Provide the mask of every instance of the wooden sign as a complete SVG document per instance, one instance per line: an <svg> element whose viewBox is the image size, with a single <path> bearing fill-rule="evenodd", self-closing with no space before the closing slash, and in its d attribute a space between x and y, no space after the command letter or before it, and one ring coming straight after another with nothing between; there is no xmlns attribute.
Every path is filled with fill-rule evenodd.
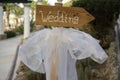
<svg viewBox="0 0 120 80"><path fill-rule="evenodd" d="M56 26L56 27L59 26L74 27L78 27L82 26L86 24L94 19L94 17L85 10L86 9L75 7L69 7L53 6L48 6L38 5L36 8L36 25L41 25Z"/></svg>
<svg viewBox="0 0 120 80"><path fill-rule="evenodd" d="M33 1L31 0L0 0L0 3L31 3Z"/></svg>

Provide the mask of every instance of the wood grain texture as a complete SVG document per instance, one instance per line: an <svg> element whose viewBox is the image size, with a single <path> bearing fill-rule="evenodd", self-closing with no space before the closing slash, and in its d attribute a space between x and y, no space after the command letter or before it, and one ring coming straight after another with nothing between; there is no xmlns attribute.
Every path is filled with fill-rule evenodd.
<svg viewBox="0 0 120 80"><path fill-rule="evenodd" d="M52 26L56 26L60 27L58 26L74 27L80 27L88 23L93 20L94 20L94 17L85 10L86 9L75 7L69 7L53 6L49 6L37 5L36 10L36 25L43 25Z"/></svg>

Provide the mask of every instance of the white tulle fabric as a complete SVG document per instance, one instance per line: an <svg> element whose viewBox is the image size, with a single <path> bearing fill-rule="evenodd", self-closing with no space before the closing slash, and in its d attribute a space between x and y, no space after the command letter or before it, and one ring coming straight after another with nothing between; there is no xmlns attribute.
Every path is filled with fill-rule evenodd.
<svg viewBox="0 0 120 80"><path fill-rule="evenodd" d="M88 34L84 32L70 28L65 28L59 27L61 28L45 29L41 30L37 32L27 40L24 44L20 46L19 53L19 55L24 63L26 65L31 69L34 71L36 71L42 73L46 73L46 80L50 80L51 70L52 63L56 63L57 75L58 80L79 80L77 79L76 66L76 60L79 60L84 59L89 57L95 61L101 64L106 60L108 56L106 54L99 44L99 41L95 39Z"/></svg>

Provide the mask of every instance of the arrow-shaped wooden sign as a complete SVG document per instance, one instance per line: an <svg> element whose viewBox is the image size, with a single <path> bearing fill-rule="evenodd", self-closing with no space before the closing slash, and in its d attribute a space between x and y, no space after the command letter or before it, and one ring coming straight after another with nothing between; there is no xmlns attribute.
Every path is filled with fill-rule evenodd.
<svg viewBox="0 0 120 80"><path fill-rule="evenodd" d="M75 27L79 27L84 25L88 23L93 20L94 20L94 17L85 10L86 9L75 7L69 7L53 6L46 6L38 5L36 8L36 25L41 25L56 26L60 26Z"/></svg>
<svg viewBox="0 0 120 80"><path fill-rule="evenodd" d="M0 0L0 3L31 3L33 1L31 0Z"/></svg>

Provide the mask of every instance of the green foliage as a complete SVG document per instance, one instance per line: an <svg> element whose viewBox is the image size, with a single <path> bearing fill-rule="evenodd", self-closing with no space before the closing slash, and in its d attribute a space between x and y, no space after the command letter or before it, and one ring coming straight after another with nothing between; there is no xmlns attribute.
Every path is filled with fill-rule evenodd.
<svg viewBox="0 0 120 80"><path fill-rule="evenodd" d="M72 2L74 1L71 0L71 1L65 3L62 5L68 7L72 6Z"/></svg>
<svg viewBox="0 0 120 80"><path fill-rule="evenodd" d="M42 5L49 5L47 1L48 0L42 0Z"/></svg>
<svg viewBox="0 0 120 80"><path fill-rule="evenodd" d="M18 24L18 19L22 14L23 16L23 12L24 13L22 8L20 8L17 4L13 3L4 3L4 7L3 5L4 11L6 11L6 17L7 23L7 27L11 27L10 26L9 20L11 19L10 16L11 13L15 15L15 18L14 18L16 21L16 27Z"/></svg>
<svg viewBox="0 0 120 80"><path fill-rule="evenodd" d="M24 29L23 25L17 27L13 30L15 33L22 34L23 34L24 30ZM30 24L30 31L33 32L31 31L35 30L35 22L31 21Z"/></svg>
<svg viewBox="0 0 120 80"><path fill-rule="evenodd" d="M120 0L74 0L73 3L73 5L71 6L78 7L82 7L84 8L89 12L95 17L95 21L92 23L95 25L95 29L100 33L101 32L105 34L109 33L108 32L108 29L111 28L112 28L114 21L113 23L114 17L114 15L118 14L120 11Z"/></svg>
<svg viewBox="0 0 120 80"><path fill-rule="evenodd" d="M14 4L12 3L4 3L3 8L4 6L4 11L10 10L10 9L14 8Z"/></svg>
<svg viewBox="0 0 120 80"><path fill-rule="evenodd" d="M23 15L24 12L23 9L16 5L15 4L13 8L11 8L11 11L10 9L11 13L15 14L17 17L21 15Z"/></svg>
<svg viewBox="0 0 120 80"><path fill-rule="evenodd" d="M88 59L84 59L76 62L76 67L78 76L78 80L90 80L91 69L91 65L92 61L90 58L86 58Z"/></svg>
<svg viewBox="0 0 120 80"><path fill-rule="evenodd" d="M15 37L16 35L17 34L13 31L6 31L5 33L7 34L7 38Z"/></svg>
<svg viewBox="0 0 120 80"><path fill-rule="evenodd" d="M23 34L24 29L23 25L17 27L13 30L15 33L22 34Z"/></svg>
<svg viewBox="0 0 120 80"><path fill-rule="evenodd" d="M17 16L22 15L23 15L24 11L23 13L23 9L16 5L17 4L11 3L5 3L4 6L4 11L11 10L9 11Z"/></svg>
<svg viewBox="0 0 120 80"><path fill-rule="evenodd" d="M30 30L31 32L35 30L36 26L35 27L35 22L31 20L30 23Z"/></svg>
<svg viewBox="0 0 120 80"><path fill-rule="evenodd" d="M38 3L33 0L32 1L31 6L31 10L35 10L37 4Z"/></svg>
<svg viewBox="0 0 120 80"><path fill-rule="evenodd" d="M41 74L37 72L29 71L26 73L27 80L47 80L45 78L45 74Z"/></svg>
<svg viewBox="0 0 120 80"><path fill-rule="evenodd" d="M91 35L96 38L98 38L97 34L96 36L97 32L96 31L91 24L86 24L88 25L85 25L79 28L80 31L83 31L90 34Z"/></svg>

